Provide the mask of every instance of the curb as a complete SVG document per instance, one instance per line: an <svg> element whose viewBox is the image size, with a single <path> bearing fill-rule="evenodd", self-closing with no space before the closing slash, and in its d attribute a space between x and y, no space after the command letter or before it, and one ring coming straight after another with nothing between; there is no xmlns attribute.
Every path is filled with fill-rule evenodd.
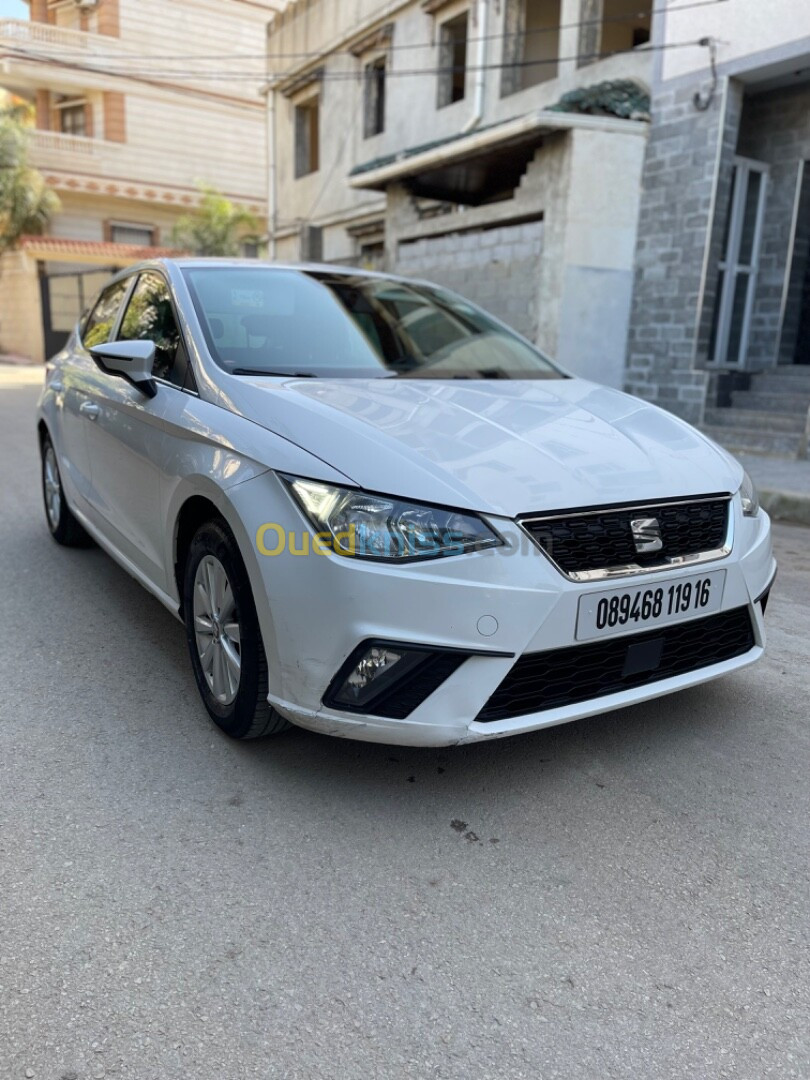
<svg viewBox="0 0 810 1080"><path fill-rule="evenodd" d="M760 504L774 521L810 526L810 494L804 494L779 490L759 489Z"/></svg>

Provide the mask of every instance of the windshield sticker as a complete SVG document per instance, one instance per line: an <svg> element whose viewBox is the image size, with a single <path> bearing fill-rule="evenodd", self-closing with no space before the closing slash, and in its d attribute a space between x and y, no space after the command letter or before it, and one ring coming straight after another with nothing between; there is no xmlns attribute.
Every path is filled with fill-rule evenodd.
<svg viewBox="0 0 810 1080"><path fill-rule="evenodd" d="M265 294L262 290L248 289L231 289L231 303L233 307L257 309L265 307Z"/></svg>

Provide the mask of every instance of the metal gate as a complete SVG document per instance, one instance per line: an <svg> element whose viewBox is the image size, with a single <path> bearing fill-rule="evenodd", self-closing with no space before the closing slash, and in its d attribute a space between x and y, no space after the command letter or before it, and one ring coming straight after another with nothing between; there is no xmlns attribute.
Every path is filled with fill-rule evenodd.
<svg viewBox="0 0 810 1080"><path fill-rule="evenodd" d="M99 267L78 271L48 271L46 263L38 262L38 273L40 288L45 357L50 357L63 347L80 316L99 290L118 267Z"/></svg>

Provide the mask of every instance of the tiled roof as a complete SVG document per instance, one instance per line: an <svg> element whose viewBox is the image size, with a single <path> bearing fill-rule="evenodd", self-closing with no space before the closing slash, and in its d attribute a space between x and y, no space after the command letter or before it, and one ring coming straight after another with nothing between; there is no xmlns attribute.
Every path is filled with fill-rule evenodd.
<svg viewBox="0 0 810 1080"><path fill-rule="evenodd" d="M503 126L508 122L501 121L491 124L479 126L472 132L460 132L401 150L397 152L387 154L357 165L350 170L349 176L357 176L437 148L467 138L472 134L476 135L499 126Z"/></svg>
<svg viewBox="0 0 810 1080"><path fill-rule="evenodd" d="M56 259L60 257L72 259L83 257L91 261L105 260L114 264L135 262L143 259L178 256L185 253L178 249L158 247L145 247L137 245L99 241L90 241L51 236L26 235L21 238L19 246L37 256Z"/></svg>

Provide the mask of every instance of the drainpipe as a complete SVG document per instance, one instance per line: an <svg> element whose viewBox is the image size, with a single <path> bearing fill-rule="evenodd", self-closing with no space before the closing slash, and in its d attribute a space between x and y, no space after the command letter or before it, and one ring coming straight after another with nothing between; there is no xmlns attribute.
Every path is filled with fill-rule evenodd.
<svg viewBox="0 0 810 1080"><path fill-rule="evenodd" d="M277 192L276 139L276 91L273 83L269 82L261 89L266 99L266 160L267 182L267 223L268 253L270 261L276 258L276 244Z"/></svg>
<svg viewBox="0 0 810 1080"><path fill-rule="evenodd" d="M476 44L474 64L475 70L473 105L473 112L462 130L466 133L477 127L483 117L485 101L486 69L487 0L478 0L476 20Z"/></svg>

